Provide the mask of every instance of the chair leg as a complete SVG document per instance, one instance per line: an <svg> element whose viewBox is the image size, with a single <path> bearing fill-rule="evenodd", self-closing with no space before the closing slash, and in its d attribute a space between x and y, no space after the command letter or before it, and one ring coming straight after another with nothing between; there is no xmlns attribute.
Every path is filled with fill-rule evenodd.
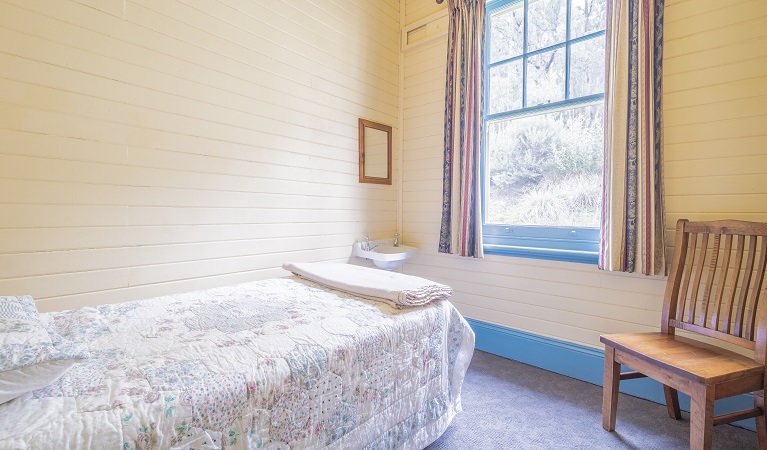
<svg viewBox="0 0 767 450"><path fill-rule="evenodd" d="M605 348L605 359L603 389L602 418L602 425L605 430L612 431L615 429L620 378L620 364L615 361L615 348L607 346Z"/></svg>
<svg viewBox="0 0 767 450"><path fill-rule="evenodd" d="M695 385L690 394L691 399L690 422L690 450L710 450L712 445L714 409L714 390L713 386L699 385Z"/></svg>
<svg viewBox="0 0 767 450"><path fill-rule="evenodd" d="M754 392L754 403L755 407L762 409L762 415L755 418L759 448L762 450L767 450L767 419L765 410L764 391Z"/></svg>
<svg viewBox="0 0 767 450"><path fill-rule="evenodd" d="M679 404L679 398L677 390L670 387L664 384L664 391L668 415L672 418L677 420L681 419L681 412Z"/></svg>

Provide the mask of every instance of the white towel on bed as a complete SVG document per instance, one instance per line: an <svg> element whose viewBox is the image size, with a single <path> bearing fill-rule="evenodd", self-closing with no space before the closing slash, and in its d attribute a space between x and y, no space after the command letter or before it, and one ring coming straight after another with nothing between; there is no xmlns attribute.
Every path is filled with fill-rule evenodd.
<svg viewBox="0 0 767 450"><path fill-rule="evenodd" d="M393 303L396 307L419 306L424 305L431 301L448 299L452 295L452 290L449 286L418 277L382 270L341 263L284 263L283 268L297 275L332 288L371 298L386 300Z"/></svg>

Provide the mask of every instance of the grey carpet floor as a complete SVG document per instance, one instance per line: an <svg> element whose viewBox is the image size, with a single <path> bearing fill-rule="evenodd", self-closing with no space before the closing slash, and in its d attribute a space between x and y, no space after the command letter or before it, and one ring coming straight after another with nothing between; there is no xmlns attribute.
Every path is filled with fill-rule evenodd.
<svg viewBox="0 0 767 450"><path fill-rule="evenodd" d="M668 417L665 406L623 394L619 398L616 431L610 434L601 428L601 387L476 350L461 391L463 411L456 416L443 436L429 446L427 450L504 449L661 449L665 450L689 448L689 423L687 413L683 413L683 420L676 421ZM713 449L758 449L756 433L729 425L714 427Z"/></svg>

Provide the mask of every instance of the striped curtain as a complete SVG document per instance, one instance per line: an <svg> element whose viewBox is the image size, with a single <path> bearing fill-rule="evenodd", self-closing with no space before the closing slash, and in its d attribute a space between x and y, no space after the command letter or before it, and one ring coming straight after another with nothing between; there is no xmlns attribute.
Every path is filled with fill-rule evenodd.
<svg viewBox="0 0 767 450"><path fill-rule="evenodd" d="M480 205L480 151L483 128L483 84L485 9L485 0L448 0L449 19L444 132L444 155L442 219L439 246L439 252L479 258L483 256L481 229L482 223Z"/></svg>
<svg viewBox="0 0 767 450"><path fill-rule="evenodd" d="M648 275L665 274L665 260L661 117L662 77L662 37L664 0L608 0L606 36L605 155L601 233L600 268L613 271L636 272Z"/></svg>

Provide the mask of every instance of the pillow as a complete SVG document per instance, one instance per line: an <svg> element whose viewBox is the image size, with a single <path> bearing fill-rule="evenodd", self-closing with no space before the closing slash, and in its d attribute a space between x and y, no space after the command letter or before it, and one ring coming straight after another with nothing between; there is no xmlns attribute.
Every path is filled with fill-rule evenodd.
<svg viewBox="0 0 767 450"><path fill-rule="evenodd" d="M77 358L83 358L87 356L87 350L84 344L74 343L64 339L54 331L48 330L43 322L31 296L0 296L0 373L48 361Z"/></svg>
<svg viewBox="0 0 767 450"><path fill-rule="evenodd" d="M76 364L80 360L74 359L68 359L64 360L50 361L27 366L16 369L0 372L0 404L6 402L22 395L28 392L45 387L53 383L57 380Z"/></svg>

